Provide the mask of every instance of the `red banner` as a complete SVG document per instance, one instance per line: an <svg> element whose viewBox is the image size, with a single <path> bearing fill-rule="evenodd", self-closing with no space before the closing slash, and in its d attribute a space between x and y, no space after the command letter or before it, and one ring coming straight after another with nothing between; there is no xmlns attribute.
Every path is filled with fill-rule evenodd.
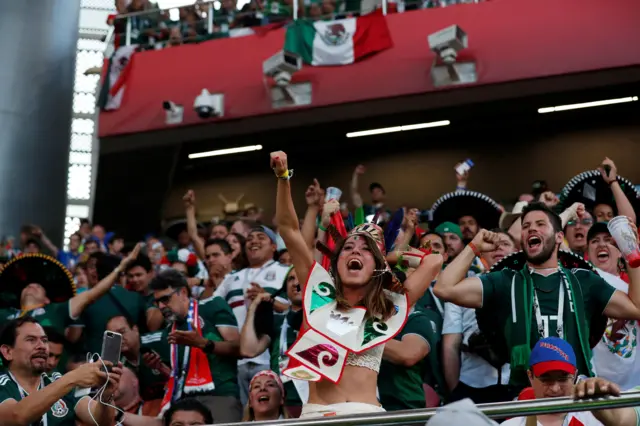
<svg viewBox="0 0 640 426"><path fill-rule="evenodd" d="M457 23L468 35L470 47L461 53L462 57L472 57L477 63L478 85L482 85L603 69L640 65L640 27L638 23L640 4L637 0L620 0L613 2L574 0L495 0L482 3L423 10L391 15L387 19L394 47L353 65L333 67L307 67L293 76L295 81L310 81L313 86L313 104L310 108L435 91L429 71L434 55L428 48L427 35ZM225 93L225 116L218 120L226 120L291 111L273 109L264 84L262 62L283 48L285 29L278 29L263 35L218 40L157 51L137 53L128 77L125 94L119 111L100 113L100 138L167 128L162 102L168 100L185 106L183 126L208 123L193 112L193 100L205 87L212 93Z"/></svg>

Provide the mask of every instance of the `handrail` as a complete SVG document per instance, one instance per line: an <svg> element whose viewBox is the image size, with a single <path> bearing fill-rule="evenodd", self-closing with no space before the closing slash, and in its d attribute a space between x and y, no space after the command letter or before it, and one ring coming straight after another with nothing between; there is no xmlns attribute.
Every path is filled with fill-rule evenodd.
<svg viewBox="0 0 640 426"><path fill-rule="evenodd" d="M552 398L533 400L484 404L476 405L487 417L499 419L535 415L569 412L590 411L594 410L640 406L640 391L622 392L619 397L611 397L576 400L570 397ZM381 413L377 413L307 419L293 419L244 423L253 426L273 426L278 425L293 426L329 425L334 426L404 424L418 423L423 424L436 414L437 409L418 409ZM216 426L237 426L243 423L216 424Z"/></svg>

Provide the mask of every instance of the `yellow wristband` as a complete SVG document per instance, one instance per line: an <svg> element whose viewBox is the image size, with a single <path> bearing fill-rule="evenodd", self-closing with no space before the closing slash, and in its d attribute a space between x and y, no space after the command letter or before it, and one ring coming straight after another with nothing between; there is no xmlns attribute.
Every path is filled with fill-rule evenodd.
<svg viewBox="0 0 640 426"><path fill-rule="evenodd" d="M289 177L289 170L285 170L285 172L281 175L276 175L277 177L281 179L285 179Z"/></svg>

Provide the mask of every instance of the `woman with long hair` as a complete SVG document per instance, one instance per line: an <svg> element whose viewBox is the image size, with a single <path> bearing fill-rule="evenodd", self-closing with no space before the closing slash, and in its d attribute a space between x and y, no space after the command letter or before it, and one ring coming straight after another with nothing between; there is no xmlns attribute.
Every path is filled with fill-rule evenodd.
<svg viewBox="0 0 640 426"><path fill-rule="evenodd" d="M241 234L233 232L230 232L225 239L231 247L232 251L232 271L238 271L248 267L248 262L246 258L245 252L246 238Z"/></svg>
<svg viewBox="0 0 640 426"><path fill-rule="evenodd" d="M402 256L417 269L401 286L386 261L382 230L375 224L362 224L353 229L347 237L338 242L328 272L314 260L312 247L307 244L300 231L298 220L291 197L290 179L293 173L288 169L286 153L279 151L271 154L271 166L278 179L276 207L276 221L299 277L307 277L302 289L304 321L298 340L288 351L289 363L282 373L292 379L309 381L309 400L303 408L301 418L371 412L384 412L376 396L377 378L385 342L393 338L404 326L411 306L422 296L442 266L442 256L438 254L406 253Z"/></svg>
<svg viewBox="0 0 640 426"><path fill-rule="evenodd" d="M274 372L270 370L262 370L255 375L250 382L249 387L249 396L247 404L244 411L242 422L264 421L284 419L290 418L285 407L285 393L284 386L279 376Z"/></svg>

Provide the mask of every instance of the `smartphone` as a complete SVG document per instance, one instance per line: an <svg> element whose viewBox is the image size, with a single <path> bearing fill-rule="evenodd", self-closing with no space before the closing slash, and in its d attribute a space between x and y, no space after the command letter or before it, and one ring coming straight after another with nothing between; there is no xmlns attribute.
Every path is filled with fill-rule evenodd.
<svg viewBox="0 0 640 426"><path fill-rule="evenodd" d="M109 331L105 331L103 335L103 341L101 355L102 360L106 362L111 362L115 367L120 362L121 352L122 339L122 335L118 333Z"/></svg>

